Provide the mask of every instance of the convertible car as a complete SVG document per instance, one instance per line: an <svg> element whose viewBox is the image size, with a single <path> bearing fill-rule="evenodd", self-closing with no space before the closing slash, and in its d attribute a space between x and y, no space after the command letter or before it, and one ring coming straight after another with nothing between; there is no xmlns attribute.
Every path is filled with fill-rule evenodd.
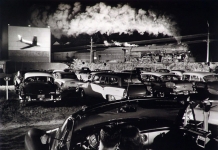
<svg viewBox="0 0 218 150"><path fill-rule="evenodd" d="M152 98L150 99L144 99L124 100L108 102L103 103L88 107L82 107L82 109L69 116L59 128L45 131L40 129L32 128L25 136L25 149L29 150L83 150L88 149L93 150L98 149L100 130L107 125L114 125L118 131L127 125L136 126L140 132L141 141L143 145L143 149L158 150L196 150L200 149L217 150L218 146L217 136L196 124L189 123L187 118L183 119L184 116L187 109L192 103L187 102L183 105L169 100L165 101L162 99Z"/></svg>

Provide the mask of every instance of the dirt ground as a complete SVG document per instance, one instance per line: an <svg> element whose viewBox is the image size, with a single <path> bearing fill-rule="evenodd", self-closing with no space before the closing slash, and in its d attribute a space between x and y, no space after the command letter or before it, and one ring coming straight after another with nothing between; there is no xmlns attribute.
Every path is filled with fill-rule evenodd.
<svg viewBox="0 0 218 150"><path fill-rule="evenodd" d="M6 95L5 86L0 86L0 150L10 150L14 149L19 150L24 150L24 137L28 130L32 128L37 128L45 130L52 129L60 126L67 117L82 107L78 100L79 99L70 99L69 101L61 102L39 102L27 104L26 106L21 106L16 93L15 95L14 86L9 86L8 100L6 100Z"/></svg>
<svg viewBox="0 0 218 150"><path fill-rule="evenodd" d="M56 122L63 122L64 119L82 107L78 102L77 99L72 99L68 101L62 102L30 102L32 103L25 105L27 106L21 106L19 100L18 101L18 96L15 92L12 85L9 88L9 98L7 101L5 98L5 87L1 85L0 90L0 130L5 130L19 127L35 125L46 124L51 122L55 123Z"/></svg>

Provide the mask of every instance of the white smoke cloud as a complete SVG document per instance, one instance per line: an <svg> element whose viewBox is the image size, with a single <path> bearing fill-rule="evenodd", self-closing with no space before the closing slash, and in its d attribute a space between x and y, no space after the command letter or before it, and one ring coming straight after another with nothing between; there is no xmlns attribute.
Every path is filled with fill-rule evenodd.
<svg viewBox="0 0 218 150"><path fill-rule="evenodd" d="M135 30L142 35L145 33L151 34L156 36L160 34L171 36L175 37L178 36L178 30L175 22L171 21L170 16L159 15L155 12L151 10L147 11L141 9L137 10L133 8L126 4L124 5L117 5L117 7L113 7L109 6L104 3L98 3L93 6L87 6L84 12L81 12L81 3L77 2L72 8L69 4L60 4L57 9L53 12L50 7L38 8L33 9L30 22L36 26L45 26L50 25L52 33L56 38L60 38L63 35L68 36L72 36L76 37L81 34L86 34L91 35L100 32L101 34L105 34L110 35L114 33L123 34L132 34Z"/></svg>
<svg viewBox="0 0 218 150"><path fill-rule="evenodd" d="M138 45L134 44L130 44L126 42L123 44L125 47L138 47Z"/></svg>

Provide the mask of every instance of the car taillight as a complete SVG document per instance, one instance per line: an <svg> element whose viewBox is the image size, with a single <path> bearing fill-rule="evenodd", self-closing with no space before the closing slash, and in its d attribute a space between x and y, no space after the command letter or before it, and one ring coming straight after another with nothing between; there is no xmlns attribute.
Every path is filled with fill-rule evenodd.
<svg viewBox="0 0 218 150"><path fill-rule="evenodd" d="M123 98L127 98L127 91L125 89L123 93Z"/></svg>

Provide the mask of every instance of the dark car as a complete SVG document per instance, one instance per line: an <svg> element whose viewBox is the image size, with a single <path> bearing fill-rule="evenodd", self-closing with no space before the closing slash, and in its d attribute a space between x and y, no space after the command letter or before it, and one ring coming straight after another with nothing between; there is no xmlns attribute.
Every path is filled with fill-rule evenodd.
<svg viewBox="0 0 218 150"><path fill-rule="evenodd" d="M169 73L171 71L167 69L156 69L155 73L156 72L165 73Z"/></svg>
<svg viewBox="0 0 218 150"><path fill-rule="evenodd" d="M218 95L218 75L214 73L206 72L184 72L183 75L182 79L188 81L192 82L196 87L197 90L200 95L215 97L217 97Z"/></svg>
<svg viewBox="0 0 218 150"><path fill-rule="evenodd" d="M24 77L21 82L19 88L19 100L20 98L21 102L36 101L57 101L61 100L60 94L60 90L59 92L56 84L54 84L54 79L52 75L48 73L38 72L31 72L29 73L25 73Z"/></svg>
<svg viewBox="0 0 218 150"><path fill-rule="evenodd" d="M81 90L81 96L84 97L86 96L98 98L102 98L109 101L116 100L118 100L128 98L128 99L135 98L143 98L147 96L148 96L147 93L146 86L139 80L137 75L136 74L128 73L103 73L95 72L97 73L92 73L92 74L89 78L88 82L82 85Z"/></svg>
<svg viewBox="0 0 218 150"><path fill-rule="evenodd" d="M191 82L187 81L182 81L179 76L173 74L167 73L152 72L148 72L146 73L142 73L141 76L142 79L144 84L147 85L148 89L153 96L161 97L172 96L176 98L179 95L188 95L197 93L197 92L194 85Z"/></svg>
<svg viewBox="0 0 218 150"><path fill-rule="evenodd" d="M112 70L108 70L100 69L96 69L91 72L115 72Z"/></svg>
<svg viewBox="0 0 218 150"><path fill-rule="evenodd" d="M19 88L19 86L23 78L25 73L30 72L40 72L40 70L20 70L15 73L13 81L14 83L16 93L18 94Z"/></svg>
<svg viewBox="0 0 218 150"><path fill-rule="evenodd" d="M158 99L151 98L151 99L124 100L108 102L89 107L84 107L80 110L69 116L60 127L53 129L47 131L35 128L28 131L25 136L25 149L28 150L97 150L100 142L99 139L100 134L105 126L113 126L115 130L119 133L120 130L127 126L132 126L137 128L140 134L138 140L142 144L143 150L149 149L152 150L199 150L203 148L207 150L217 150L218 146L217 138L212 131L212 133L202 128L199 124L194 125L188 120L185 116L185 122L183 119L184 113L188 105L189 104L181 105L172 101L161 101Z"/></svg>
<svg viewBox="0 0 218 150"><path fill-rule="evenodd" d="M78 96L79 88L82 84L83 84L85 83L79 80L74 72L60 72L62 71L53 73L54 79L55 84L57 85L60 92L61 92L62 98L67 96Z"/></svg>

